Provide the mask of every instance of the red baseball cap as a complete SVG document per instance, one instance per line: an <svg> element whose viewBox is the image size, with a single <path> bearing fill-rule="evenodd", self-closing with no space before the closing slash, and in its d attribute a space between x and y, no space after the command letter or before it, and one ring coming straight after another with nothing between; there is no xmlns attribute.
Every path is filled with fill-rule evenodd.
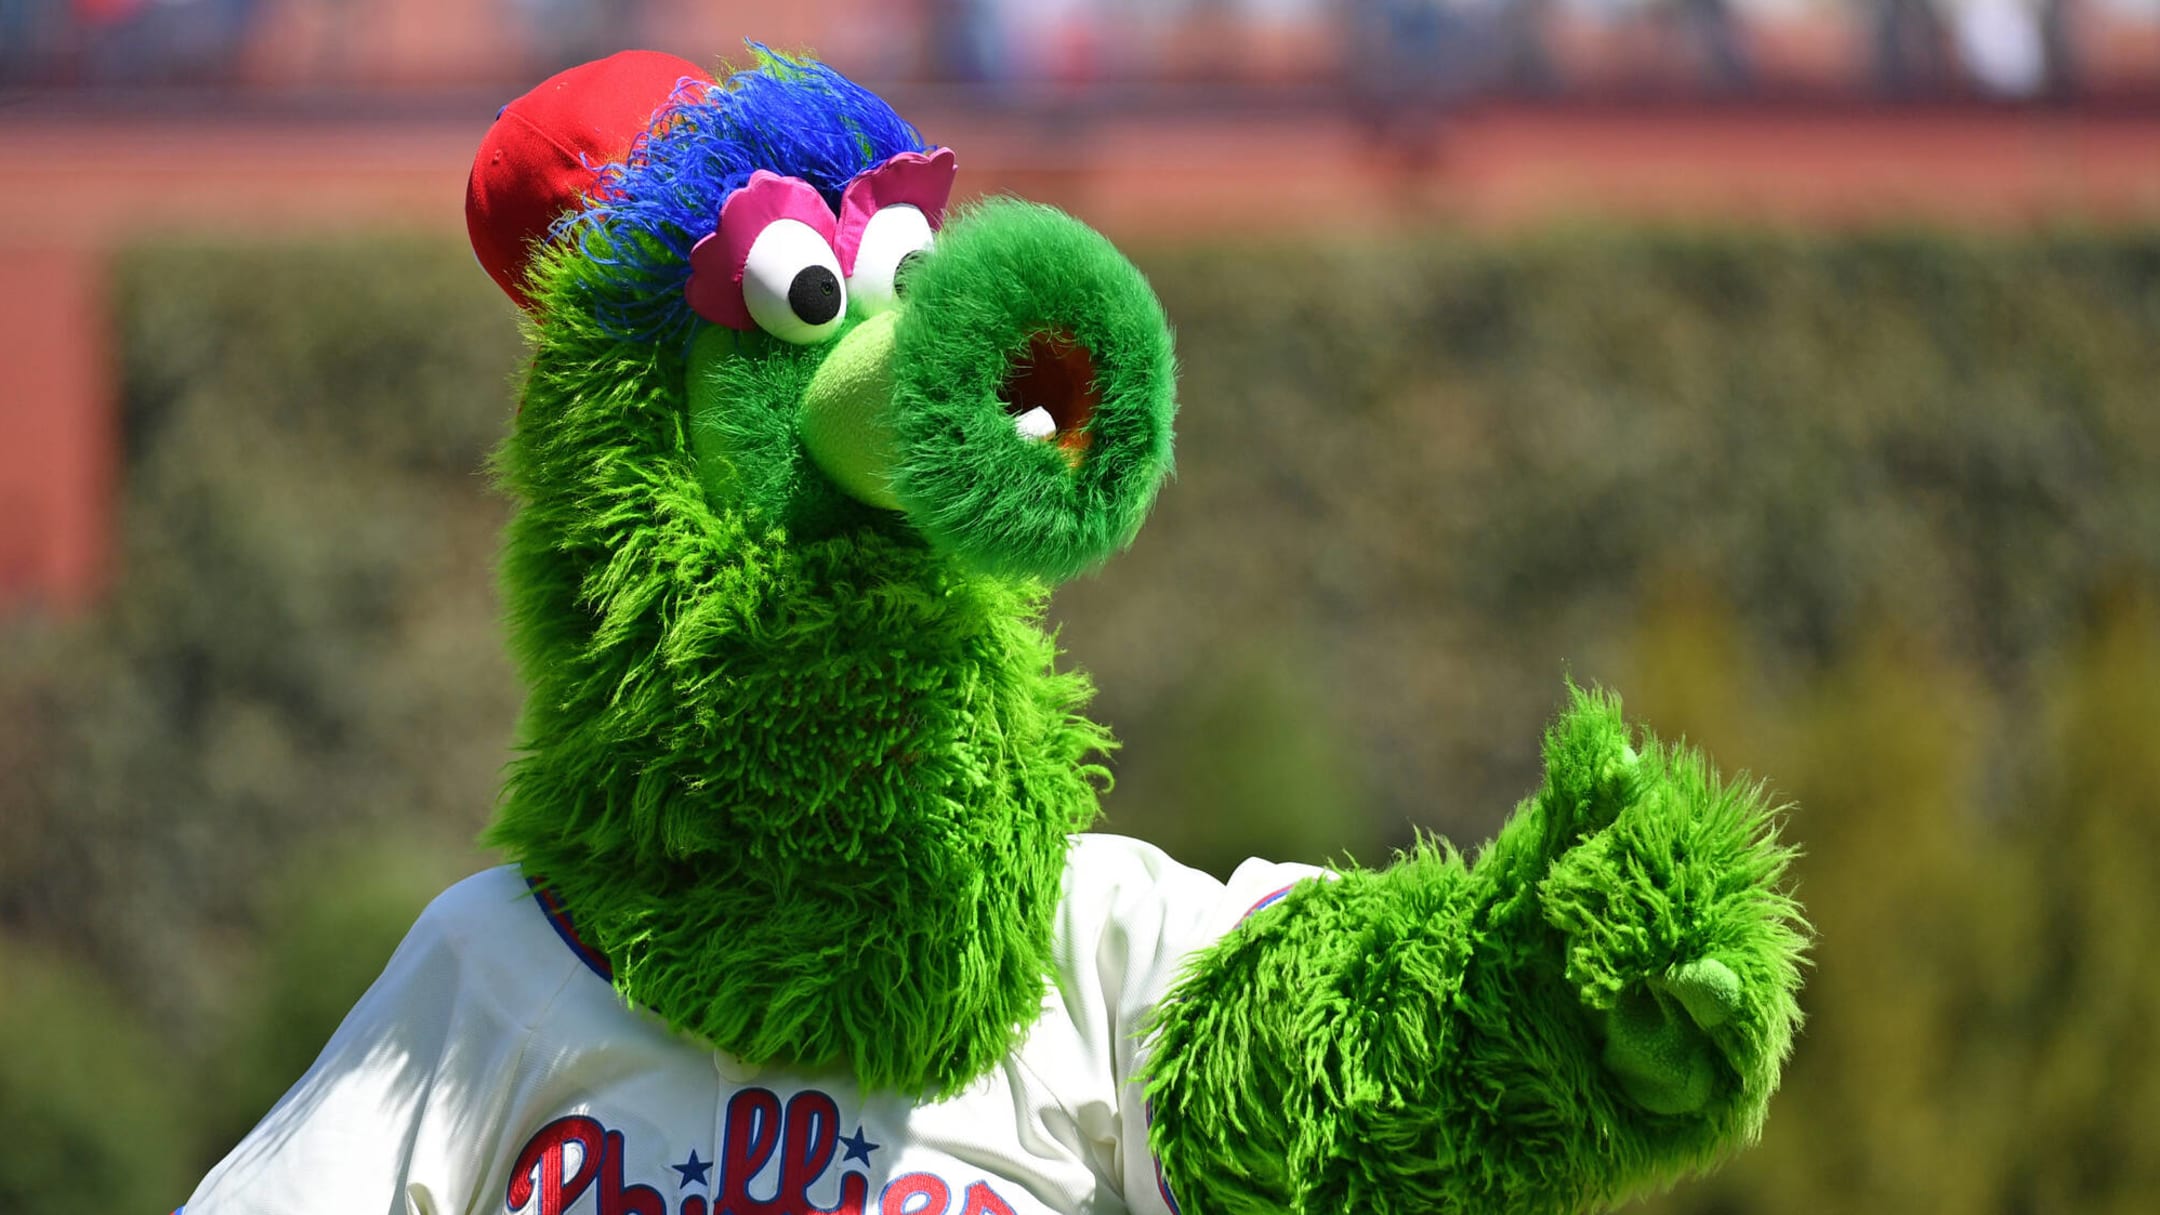
<svg viewBox="0 0 2160 1215"><path fill-rule="evenodd" d="M481 143L467 186L466 213L470 241L483 268L521 308L532 305L523 287L534 244L545 239L552 223L563 214L583 206L598 177L592 167L621 159L686 78L710 84L714 78L686 59L654 51L625 51L560 72L502 109Z"/></svg>

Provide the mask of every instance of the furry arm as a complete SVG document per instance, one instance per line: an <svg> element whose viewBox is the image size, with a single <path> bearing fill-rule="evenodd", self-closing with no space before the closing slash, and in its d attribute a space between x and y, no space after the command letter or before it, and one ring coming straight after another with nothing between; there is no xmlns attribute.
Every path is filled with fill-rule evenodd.
<svg viewBox="0 0 2160 1215"><path fill-rule="evenodd" d="M1442 844L1422 843L1387 869L1304 883L1196 959L1157 1015L1147 1077L1154 1148L1185 1215L1364 1212L1565 1213L1601 1207L1699 1170L1756 1136L1800 1016L1795 999L1806 932L1797 904L1779 889L1788 860L1758 786L1723 786L1697 753L1648 740L1638 753L1610 695L1574 690L1570 707L1544 737L1545 782L1472 862Z"/></svg>

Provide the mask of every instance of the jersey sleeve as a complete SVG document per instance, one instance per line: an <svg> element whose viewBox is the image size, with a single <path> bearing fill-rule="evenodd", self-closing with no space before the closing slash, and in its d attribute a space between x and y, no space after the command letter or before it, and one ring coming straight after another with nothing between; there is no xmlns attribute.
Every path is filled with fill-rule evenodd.
<svg viewBox="0 0 2160 1215"><path fill-rule="evenodd" d="M1077 836L1070 857L1066 916L1073 966L1084 973L1068 976L1067 983L1099 995L1084 1031L1106 1061L1115 1093L1117 1133L1110 1164L1130 1210L1137 1215L1179 1215L1178 1203L1148 1148L1149 1113L1140 1081L1146 1048L1145 1036L1157 1006L1174 988L1190 958L1234 929L1246 916L1283 896L1299 881L1327 878L1327 871L1312 866L1247 860L1225 881L1179 863L1152 845L1119 836Z"/></svg>
<svg viewBox="0 0 2160 1215"><path fill-rule="evenodd" d="M311 1215L318 1212L441 1215L464 1211L479 1186L477 1153L454 1148L497 1139L503 1100L532 1031L532 1015L515 1012L536 986L560 988L568 973L504 977L488 964L489 924L503 913L495 904L524 895L523 887L492 871L455 886L430 905L308 1071L229 1155L210 1172L183 1208L185 1215Z"/></svg>

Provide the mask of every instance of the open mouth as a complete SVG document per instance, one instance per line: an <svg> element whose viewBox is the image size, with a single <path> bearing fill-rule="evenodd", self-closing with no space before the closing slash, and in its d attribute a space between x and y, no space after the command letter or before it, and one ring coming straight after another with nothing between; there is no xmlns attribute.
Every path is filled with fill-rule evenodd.
<svg viewBox="0 0 2160 1215"><path fill-rule="evenodd" d="M1054 442L1076 465L1091 443L1087 426L1100 402L1095 366L1087 348L1077 342L1068 331L1041 331L1031 336L1026 349L1011 359L999 395L1019 434L1030 440Z"/></svg>

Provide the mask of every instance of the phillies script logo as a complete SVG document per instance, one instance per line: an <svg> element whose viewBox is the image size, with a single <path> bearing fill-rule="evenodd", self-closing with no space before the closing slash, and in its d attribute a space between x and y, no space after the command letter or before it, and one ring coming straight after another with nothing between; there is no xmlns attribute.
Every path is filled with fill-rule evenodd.
<svg viewBox="0 0 2160 1215"><path fill-rule="evenodd" d="M970 1184L957 1196L941 1177L919 1172L900 1175L884 1186L873 1209L869 1201L867 1173L850 1170L840 1174L838 1205L829 1208L812 1203L808 1192L829 1170L842 1143L849 1144L847 1158L864 1160L879 1146L863 1140L860 1128L849 1138L841 1137L838 1105L825 1093L807 1089L783 1103L768 1089L740 1089L728 1103L720 1160L701 1163L693 1150L687 1164L669 1166L681 1175L677 1189L697 1185L713 1192L682 1196L672 1213L659 1188L625 1181L625 1136L589 1116L571 1115L556 1119L535 1132L518 1155L506 1194L506 1211L522 1212L538 1199L532 1215L565 1215L590 1192L594 1215L1016 1215L1011 1206L982 1181ZM778 1184L770 1198L753 1198L750 1184L778 1155ZM717 1164L719 1176L715 1183L705 1180Z"/></svg>

